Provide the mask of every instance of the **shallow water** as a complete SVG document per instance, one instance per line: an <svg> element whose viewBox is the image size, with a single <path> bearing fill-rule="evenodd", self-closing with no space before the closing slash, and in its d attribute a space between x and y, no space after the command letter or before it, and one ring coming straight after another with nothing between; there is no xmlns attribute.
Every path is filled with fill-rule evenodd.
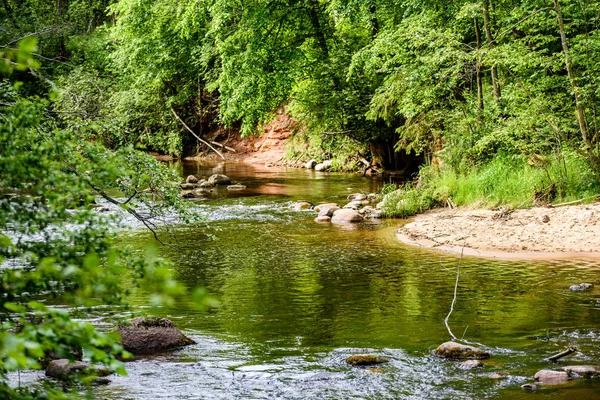
<svg viewBox="0 0 600 400"><path fill-rule="evenodd" d="M348 193L375 191L382 186L379 180L346 174L320 174L303 170L252 167L244 164L209 165L189 164L176 166L183 175L225 173L249 188L242 192L219 190L197 203L197 212L206 218L208 228L178 227L174 230L176 249L161 247L162 254L174 260L177 278L190 287L203 287L220 302L220 307L199 311L187 302L163 313L198 343L167 355L139 359L126 365L130 375L112 378L112 384L94 390L97 397L116 399L192 399L215 398L272 399L339 398L406 399L523 399L533 397L548 399L600 399L600 379L571 381L562 386L543 386L534 394L520 388L539 369L574 364L600 364L599 262L587 260L512 262L466 258L462 261L456 308L449 322L456 336L480 343L493 354L483 369L463 371L455 363L438 359L430 354L437 345L450 339L443 322L452 301L458 257L402 245L393 234L402 221L376 221L349 226L313 223L314 213L292 211L291 202L302 198L313 202L343 202ZM343 360L354 353L371 353L387 357L391 362L375 369L348 367ZM556 364L543 363L544 358L565 349L569 345L578 345L581 351ZM152 239L146 231L137 231L129 240L141 248ZM569 286L583 281L597 284L591 292L569 292ZM138 292L131 300L138 308L147 305L147 295ZM497 381L488 377L491 372L505 372L509 378ZM102 311L93 317L102 324Z"/></svg>

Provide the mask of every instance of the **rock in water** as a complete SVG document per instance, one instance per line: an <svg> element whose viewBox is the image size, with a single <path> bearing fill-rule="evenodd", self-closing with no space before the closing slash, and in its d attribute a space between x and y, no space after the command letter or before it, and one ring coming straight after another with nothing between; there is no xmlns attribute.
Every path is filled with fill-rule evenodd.
<svg viewBox="0 0 600 400"><path fill-rule="evenodd" d="M561 369L566 372L571 376L587 378L593 378L600 377L600 367L587 365L580 365L576 366L565 366Z"/></svg>
<svg viewBox="0 0 600 400"><path fill-rule="evenodd" d="M534 376L534 380L543 383L557 383L567 381L569 378L568 373L564 371L560 371L548 370L544 369L537 372Z"/></svg>
<svg viewBox="0 0 600 400"><path fill-rule="evenodd" d="M593 288L593 284L589 283L580 283L582 284L574 285L573 285L568 288L572 291L585 291L590 289Z"/></svg>
<svg viewBox="0 0 600 400"><path fill-rule="evenodd" d="M538 386L534 384L525 384L520 387L524 389L524 390L528 390L533 391L538 390Z"/></svg>
<svg viewBox="0 0 600 400"><path fill-rule="evenodd" d="M317 211L320 217L321 216L327 216L332 217L334 212L341 208L338 204L334 203L326 203L324 204L320 204L315 207L315 211Z"/></svg>
<svg viewBox="0 0 600 400"><path fill-rule="evenodd" d="M185 182L189 184L190 183L194 184L199 182L197 177L193 175L189 175L186 179L186 181Z"/></svg>
<svg viewBox="0 0 600 400"><path fill-rule="evenodd" d="M298 211L311 209L315 206L310 202L302 200L298 200L294 205L294 210Z"/></svg>
<svg viewBox="0 0 600 400"><path fill-rule="evenodd" d="M490 357L490 354L478 348L450 341L442 344L435 350L435 354L440 357L452 359L472 359L476 360L481 359L486 359Z"/></svg>
<svg viewBox="0 0 600 400"><path fill-rule="evenodd" d="M385 358L372 355L364 354L359 354L350 356L346 359L346 363L353 366L367 366L380 364L389 362Z"/></svg>
<svg viewBox="0 0 600 400"><path fill-rule="evenodd" d="M78 361L71 361L67 359L56 359L58 360L53 360L46 366L46 376L63 380L67 380L73 376L73 375L87 373L93 374L99 376L105 376L111 373L109 370L103 367L97 367L88 362Z"/></svg>
<svg viewBox="0 0 600 400"><path fill-rule="evenodd" d="M228 176L220 174L213 174L215 175L211 175L208 179L208 183L214 186L219 185L231 185L231 180Z"/></svg>
<svg viewBox="0 0 600 400"><path fill-rule="evenodd" d="M467 360L458 364L459 369L465 369L465 370L478 368L482 368L484 365L481 361L477 360Z"/></svg>
<svg viewBox="0 0 600 400"><path fill-rule="evenodd" d="M314 169L317 164L317 161L313 159L313 160L308 161L305 166L306 169Z"/></svg>
<svg viewBox="0 0 600 400"><path fill-rule="evenodd" d="M321 223L326 223L331 222L331 217L330 217L326 215L322 215L324 216L319 216L314 219L314 222Z"/></svg>
<svg viewBox="0 0 600 400"><path fill-rule="evenodd" d="M364 218L356 210L346 209L341 209L334 212L330 222L335 223L342 224L362 222Z"/></svg>
<svg viewBox="0 0 600 400"><path fill-rule="evenodd" d="M135 355L150 354L178 347L195 343L195 342L187 337L169 320L165 318L151 318L139 317L131 320L129 325L123 324L119 325L118 330L121 335L123 348Z"/></svg>
<svg viewBox="0 0 600 400"><path fill-rule="evenodd" d="M355 201L362 201L367 200L367 195L360 193L355 193L347 196L347 200L350 202Z"/></svg>

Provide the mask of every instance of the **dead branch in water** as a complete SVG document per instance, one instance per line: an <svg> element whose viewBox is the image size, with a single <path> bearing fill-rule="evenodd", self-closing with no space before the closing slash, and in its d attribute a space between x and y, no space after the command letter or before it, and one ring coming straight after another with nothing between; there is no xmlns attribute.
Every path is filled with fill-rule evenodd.
<svg viewBox="0 0 600 400"><path fill-rule="evenodd" d="M569 355L578 351L578 348L575 346L571 346L566 350L564 351L552 356L545 359L544 361L556 362L558 360Z"/></svg>
<svg viewBox="0 0 600 400"><path fill-rule="evenodd" d="M176 113L172 107L171 106L171 110L173 114L183 125L197 140L205 144L216 153L225 161L225 157L209 143L204 140L197 135L192 130Z"/></svg>
<svg viewBox="0 0 600 400"><path fill-rule="evenodd" d="M461 252L461 256L457 268L456 279L455 283L453 299L451 305L450 310L445 319L444 323L452 339L453 340L457 340L456 336L452 332L448 323L448 321L454 309L455 303L456 303L458 286L460 273L460 268L462 263L464 252L464 248L466 245L466 241L463 245Z"/></svg>
<svg viewBox="0 0 600 400"><path fill-rule="evenodd" d="M224 149L231 152L236 153L236 151L235 149L220 143L215 141L211 141L210 143L216 146Z"/></svg>

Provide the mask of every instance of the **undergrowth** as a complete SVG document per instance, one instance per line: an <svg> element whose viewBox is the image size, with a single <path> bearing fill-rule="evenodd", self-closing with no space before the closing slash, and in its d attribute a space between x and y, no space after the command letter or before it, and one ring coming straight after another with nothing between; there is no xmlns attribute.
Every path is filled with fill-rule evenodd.
<svg viewBox="0 0 600 400"><path fill-rule="evenodd" d="M502 206L517 208L586 199L592 199L600 192L600 188L591 170L584 160L572 152L563 152L560 157L543 157L536 155L529 157L499 155L487 164L473 167L463 172L458 172L447 166L438 167L430 165L422 167L415 182L398 185L388 185L383 189L384 198L382 206L383 214L388 217L406 217L436 207L475 205L482 207L495 207Z"/></svg>

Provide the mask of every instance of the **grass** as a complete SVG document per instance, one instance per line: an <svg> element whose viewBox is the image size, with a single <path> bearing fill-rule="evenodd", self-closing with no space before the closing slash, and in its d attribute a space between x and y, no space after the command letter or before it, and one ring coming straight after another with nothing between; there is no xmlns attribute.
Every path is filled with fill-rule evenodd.
<svg viewBox="0 0 600 400"><path fill-rule="evenodd" d="M381 209L386 217L406 217L439 206L445 206L449 204L460 206L473 205L484 207L508 206L514 208L528 207L545 202L563 202L592 197L600 192L600 187L588 165L574 153L564 152L561 158L536 156L534 160L519 157L500 155L485 165L474 167L467 171L460 173L449 167L435 168L431 166L422 167L416 182L394 187L387 186L384 190L384 198Z"/></svg>

